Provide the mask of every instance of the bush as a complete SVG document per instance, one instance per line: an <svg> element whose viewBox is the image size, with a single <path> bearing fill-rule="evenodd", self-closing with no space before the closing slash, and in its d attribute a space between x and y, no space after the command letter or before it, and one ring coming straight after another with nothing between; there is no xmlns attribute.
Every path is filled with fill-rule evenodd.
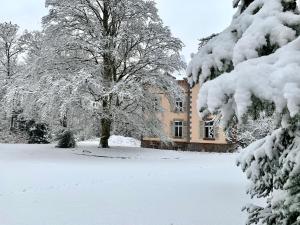
<svg viewBox="0 0 300 225"><path fill-rule="evenodd" d="M75 148L76 146L76 142L73 134L74 133L69 130L63 130L59 135L58 133L56 140L58 140L57 148Z"/></svg>
<svg viewBox="0 0 300 225"><path fill-rule="evenodd" d="M28 136L28 143L31 144L48 144L49 142L49 137L48 133L49 133L48 125L44 123L36 123L35 121L31 120L26 123L26 129Z"/></svg>

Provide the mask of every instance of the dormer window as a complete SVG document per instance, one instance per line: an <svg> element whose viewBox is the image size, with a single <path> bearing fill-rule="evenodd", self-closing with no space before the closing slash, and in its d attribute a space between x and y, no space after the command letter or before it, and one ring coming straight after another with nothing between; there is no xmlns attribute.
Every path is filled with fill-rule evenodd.
<svg viewBox="0 0 300 225"><path fill-rule="evenodd" d="M184 111L183 102L182 100L178 99L177 99L175 103L175 108L176 112L183 112Z"/></svg>

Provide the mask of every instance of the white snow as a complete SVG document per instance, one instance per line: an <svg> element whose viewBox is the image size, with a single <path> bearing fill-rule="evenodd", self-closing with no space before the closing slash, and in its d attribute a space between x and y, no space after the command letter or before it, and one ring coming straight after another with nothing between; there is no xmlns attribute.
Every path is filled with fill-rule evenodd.
<svg viewBox="0 0 300 225"><path fill-rule="evenodd" d="M231 25L199 50L190 63L187 72L190 84L200 82L201 86L197 104L199 110L206 108L211 112L220 111L223 116L224 125L234 112L241 119L252 104L252 96L274 103L276 107L276 112L281 113L287 107L290 117L294 117L299 111L300 99L300 80L299 76L300 64L300 38L296 36L296 31L290 27L300 23L300 15L289 11L283 11L281 0L256 0L242 13L238 12L233 18ZM267 45L268 40L271 44L279 47L275 53L259 57L258 53L260 48ZM224 73L212 80L206 81L210 78L212 69L218 70ZM224 72L226 68L231 62L235 68L229 73Z"/></svg>
<svg viewBox="0 0 300 225"><path fill-rule="evenodd" d="M167 225L225 225L244 224L246 215L240 210L249 200L245 193L246 180L240 169L235 167L236 154L217 154L182 152L123 147L113 147L107 150L97 148L98 141L81 143L75 150L56 149L53 145L22 145L0 144L0 224L7 225Z"/></svg>
<svg viewBox="0 0 300 225"><path fill-rule="evenodd" d="M285 107L290 111L290 116L294 116L298 113L300 101L299 94L300 77L297 75L300 68L299 59L300 61L300 38L297 38L296 40L281 48L271 55L259 58L249 60L240 64L230 73L225 73L213 80L205 83L202 87L199 93L199 108L206 107L212 112L220 108L224 115L228 114L228 104L224 105L226 96L232 96L233 101L229 102L230 106L229 108L233 109L240 118L247 112L248 108L252 104L251 97L253 94L261 99L267 100L275 103L276 109L279 114Z"/></svg>
<svg viewBox="0 0 300 225"><path fill-rule="evenodd" d="M140 147L142 142L134 138L130 137L126 137L118 135L113 135L111 136L110 137L108 141L109 145L110 146L114 146L114 147L118 146L127 147ZM99 138L95 138L95 139L88 140L81 142L82 144L86 145L90 145L95 146L99 145L100 141Z"/></svg>
<svg viewBox="0 0 300 225"><path fill-rule="evenodd" d="M258 49L259 49L267 44L267 36L269 36L270 44L274 44L280 47L284 46L289 42L296 39L296 31L290 28L300 23L300 16L288 11L284 12L282 10L281 0L256 0L241 13L239 8L229 27L223 31L211 40L195 54L187 69L190 85L198 82L199 81L201 85L211 74L211 67L222 71L230 61L235 66L242 62L258 57ZM234 1L234 6L238 1Z"/></svg>
<svg viewBox="0 0 300 225"><path fill-rule="evenodd" d="M141 146L141 142L140 141L130 137L125 137L116 135L112 135L109 139L109 145L112 146L135 147L139 147Z"/></svg>

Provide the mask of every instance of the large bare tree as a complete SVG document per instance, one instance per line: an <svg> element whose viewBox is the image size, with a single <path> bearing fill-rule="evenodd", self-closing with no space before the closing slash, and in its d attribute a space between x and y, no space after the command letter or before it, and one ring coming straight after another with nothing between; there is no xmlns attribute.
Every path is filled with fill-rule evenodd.
<svg viewBox="0 0 300 225"><path fill-rule="evenodd" d="M98 103L98 112L101 118L101 147L108 147L108 139L110 135L111 127L114 120L116 111L123 111L124 116L138 112L143 114L142 97L146 97L145 91L154 86L166 92L175 92L175 88L171 89L175 82L166 74L182 69L184 65L179 53L183 45L179 39L173 37L168 27L164 26L158 15L154 1L134 0L46 0L46 5L49 9L49 13L43 20L49 50L47 60L49 67L62 71L73 71L73 73L87 73L91 76L86 80L88 92L93 96L94 101ZM174 96L174 93L169 95Z"/></svg>

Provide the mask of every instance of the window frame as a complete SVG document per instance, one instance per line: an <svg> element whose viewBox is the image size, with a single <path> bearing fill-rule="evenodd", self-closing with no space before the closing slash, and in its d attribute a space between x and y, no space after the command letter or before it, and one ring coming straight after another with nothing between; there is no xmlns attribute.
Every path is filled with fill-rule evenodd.
<svg viewBox="0 0 300 225"><path fill-rule="evenodd" d="M182 139L183 137L183 121L179 120L176 120L172 123L174 123L174 128L173 126L174 132L174 138L178 139Z"/></svg>
<svg viewBox="0 0 300 225"><path fill-rule="evenodd" d="M216 136L215 129L215 121L213 120L209 120L211 121L204 121L204 127L203 125L204 134L204 136L203 134L205 140L215 140Z"/></svg>
<svg viewBox="0 0 300 225"><path fill-rule="evenodd" d="M156 111L160 111L161 105L161 101L159 96L155 96L157 97L154 97L154 110Z"/></svg>
<svg viewBox="0 0 300 225"><path fill-rule="evenodd" d="M175 104L175 111L178 112L184 112L184 104L183 100L179 99L176 99Z"/></svg>

